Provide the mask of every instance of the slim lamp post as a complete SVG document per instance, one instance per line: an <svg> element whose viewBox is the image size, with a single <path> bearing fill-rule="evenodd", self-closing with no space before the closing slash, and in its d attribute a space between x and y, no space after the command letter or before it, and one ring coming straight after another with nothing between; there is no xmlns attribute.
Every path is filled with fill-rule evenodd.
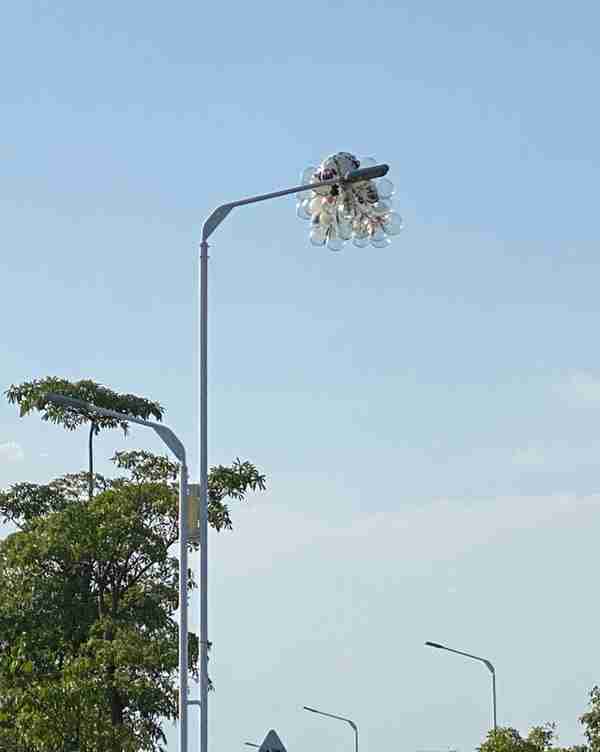
<svg viewBox="0 0 600 752"><path fill-rule="evenodd" d="M358 752L358 728L356 723L352 720L348 718L326 712L307 706L303 706L303 709L313 713L343 721L349 724L353 730L355 739L355 752Z"/></svg>
<svg viewBox="0 0 600 752"><path fill-rule="evenodd" d="M75 410L83 410L141 425L153 429L169 449L173 452L180 464L179 493L179 557L180 561L179 578L180 623L179 634L179 674L180 678L179 699L179 752L188 752L187 692L188 686L188 623L187 590L188 557L187 548L187 486L188 474L185 449L182 443L172 430L166 426L94 405L90 403L60 394L48 393L45 399L55 404ZM196 704L193 700L190 704Z"/></svg>
<svg viewBox="0 0 600 752"><path fill-rule="evenodd" d="M496 694L496 684L495 669L492 663L488 659L465 652L450 648L441 644L429 641L425 641L425 645L431 647L464 656L478 661L484 664L490 672L492 677L492 689L493 711L493 722L494 732L497 728Z"/></svg>
<svg viewBox="0 0 600 752"><path fill-rule="evenodd" d="M223 204L215 209L203 224L200 251L199 307L200 331L199 374L200 379L199 414L200 521L200 659L200 752L208 752L208 608L207 591L208 557L207 545L208 533L207 397L207 340L208 308L208 239L234 208L261 202L288 195L302 193L326 186L342 185L371 180L385 176L389 169L388 165L383 164L361 169L351 170L343 176L288 188L270 193L258 195Z"/></svg>

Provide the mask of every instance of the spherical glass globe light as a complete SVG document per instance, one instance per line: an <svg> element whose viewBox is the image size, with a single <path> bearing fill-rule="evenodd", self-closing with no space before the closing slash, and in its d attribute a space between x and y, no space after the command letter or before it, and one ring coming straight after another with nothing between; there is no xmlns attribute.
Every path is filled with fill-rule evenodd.
<svg viewBox="0 0 600 752"><path fill-rule="evenodd" d="M338 234L341 239L345 241L349 240L352 236L353 232L351 223L343 220L338 222Z"/></svg>
<svg viewBox="0 0 600 752"><path fill-rule="evenodd" d="M388 246L391 242L389 238L385 237L376 240L374 239L371 240L371 246L377 248L384 248Z"/></svg>
<svg viewBox="0 0 600 752"><path fill-rule="evenodd" d="M319 216L321 225L328 226L332 224L334 220L332 213L323 208Z"/></svg>
<svg viewBox="0 0 600 752"><path fill-rule="evenodd" d="M391 211L392 206L392 202L388 199L383 199L379 198L381 199L374 205L373 204L373 209L378 215L382 215L387 213Z"/></svg>
<svg viewBox="0 0 600 752"><path fill-rule="evenodd" d="M305 220L311 220L310 203L310 199L303 199L297 203L297 207L296 212L298 218Z"/></svg>
<svg viewBox="0 0 600 752"><path fill-rule="evenodd" d="M387 199L391 198L394 193L394 187L392 182L385 178L383 178L376 181L378 195L380 199Z"/></svg>
<svg viewBox="0 0 600 752"><path fill-rule="evenodd" d="M399 234L404 228L404 223L403 219L400 214L395 212L391 212L386 219L384 223L383 228L388 235L393 236Z"/></svg>
<svg viewBox="0 0 600 752"><path fill-rule="evenodd" d="M341 238L334 236L329 236L326 244L328 249L335 252L338 252L342 250L345 244Z"/></svg>
<svg viewBox="0 0 600 752"><path fill-rule="evenodd" d="M371 240L376 242L385 239L386 235L384 231L381 226L374 226L371 235Z"/></svg>
<svg viewBox="0 0 600 752"><path fill-rule="evenodd" d="M326 241L326 229L319 225L314 225L310 233L310 241L312 245L317 246L324 246Z"/></svg>
<svg viewBox="0 0 600 752"><path fill-rule="evenodd" d="M306 168L306 169L302 171L300 179L301 179L301 185L310 184L316 181L314 179L314 174L316 170L316 167L311 165Z"/></svg>
<svg viewBox="0 0 600 752"><path fill-rule="evenodd" d="M297 217L311 221L311 243L318 246L325 245L338 252L349 239L358 247L363 248L370 244L379 248L387 246L389 242L388 235L398 234L403 226L402 220L393 210L391 199L394 191L393 183L386 179L363 180L352 183L345 183L342 177L351 169L372 167L379 163L372 157L365 157L359 161L352 153L338 152L322 161L318 166L309 165L301 174L302 185L315 184L315 188L298 193ZM332 180L328 186L322 184Z"/></svg>
<svg viewBox="0 0 600 752"><path fill-rule="evenodd" d="M368 225L366 222L356 221L353 225L352 241L355 246L360 247L366 247L370 241L370 237Z"/></svg>

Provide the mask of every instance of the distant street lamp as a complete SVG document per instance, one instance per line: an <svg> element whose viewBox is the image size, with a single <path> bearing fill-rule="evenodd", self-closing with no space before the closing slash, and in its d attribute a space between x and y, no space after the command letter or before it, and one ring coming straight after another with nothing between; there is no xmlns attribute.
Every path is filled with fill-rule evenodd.
<svg viewBox="0 0 600 752"><path fill-rule="evenodd" d="M307 706L303 706L303 709L313 713L343 721L349 724L354 731L355 741L355 752L358 752L358 728L356 723L352 720L348 718L333 714L329 713Z"/></svg>
<svg viewBox="0 0 600 752"><path fill-rule="evenodd" d="M260 749L261 745L256 743L248 742L244 742L245 745L251 747L255 748Z"/></svg>
<svg viewBox="0 0 600 752"><path fill-rule="evenodd" d="M200 337L199 360L199 474L200 510L199 531L200 553L199 579L200 599L200 752L208 752L208 590L208 460L207 395L208 373L207 363L208 313L208 239L234 209L288 195L298 195L297 216L311 221L311 244L321 246L327 245L331 251L339 251L348 239L361 248L369 244L378 249L388 245L388 237L399 233L403 227L401 216L391 211L390 198L393 192L391 181L373 182L387 175L390 167L386 164L376 164L373 159L359 160L347 153L341 152L321 162L318 168L307 168L302 175L302 184L273 192L232 201L218 206L203 223L199 263L199 331Z"/></svg>
<svg viewBox="0 0 600 752"><path fill-rule="evenodd" d="M188 729L187 718L187 704L197 704L197 701L187 701L188 679L188 629L187 584L188 563L187 540L188 536L187 525L187 484L188 474L185 448L173 431L166 426L132 416L128 414L103 408L87 402L59 394L47 393L46 398L49 402L78 411L82 410L135 423L153 429L169 449L173 452L180 464L179 492L179 581L180 626L179 631L179 674L180 678L179 697L179 752L187 752Z"/></svg>
<svg viewBox="0 0 600 752"><path fill-rule="evenodd" d="M484 664L490 672L492 677L493 718L494 731L497 730L496 694L496 688L495 669L491 662L488 659L448 647L441 644L429 641L426 641L424 645L454 653L476 660Z"/></svg>

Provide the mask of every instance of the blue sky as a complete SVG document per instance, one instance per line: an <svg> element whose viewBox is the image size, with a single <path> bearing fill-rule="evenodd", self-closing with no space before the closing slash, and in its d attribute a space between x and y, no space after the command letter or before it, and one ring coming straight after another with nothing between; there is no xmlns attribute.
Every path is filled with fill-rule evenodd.
<svg viewBox="0 0 600 752"><path fill-rule="evenodd" d="M598 676L597 530L600 523L600 388L597 190L599 159L597 91L600 11L596 3L359 2L222 4L15 2L5 9L2 27L1 225L2 229L2 386L45 375L87 378L159 400L195 458L197 451L197 243L203 218L220 202L296 183L301 168L341 149L388 161L407 229L386 251L348 249L337 255L311 246L290 198L238 211L214 234L210 270L210 463L249 457L269 475L269 491L236 512L234 533L214 537L211 548L210 637L214 642L210 748L234 750L276 728L289 750L349 748L348 728L301 712L304 703L358 719L363 747L472 750L490 725L488 679L482 666L421 647L427 638L489 656L497 665L499 722L525 730L533 723L556 719L564 744L581 741L577 719ZM65 435L0 403L0 487L24 479L41 482L85 465L85 435ZM152 437L134 430L127 441L112 433L98 441L99 469L106 471L116 447L159 448Z"/></svg>

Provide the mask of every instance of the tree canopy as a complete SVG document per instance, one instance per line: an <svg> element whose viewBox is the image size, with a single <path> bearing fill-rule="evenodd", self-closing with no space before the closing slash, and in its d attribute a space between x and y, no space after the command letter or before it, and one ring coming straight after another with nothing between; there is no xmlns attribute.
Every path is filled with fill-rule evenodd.
<svg viewBox="0 0 600 752"><path fill-rule="evenodd" d="M88 457L88 493L91 499L95 486L93 468L93 439L101 430L120 428L126 436L129 425L127 420L101 415L84 407L73 408L48 401L48 393L58 394L138 418L146 419L153 418L158 421L162 420L164 409L158 402L131 394L121 394L92 380L86 379L73 382L59 377L46 377L15 385L11 385L5 393L9 403L19 405L21 418L33 412L39 412L43 420L59 425L67 430L72 431L85 424L89 424Z"/></svg>
<svg viewBox="0 0 600 752"><path fill-rule="evenodd" d="M0 493L0 517L18 528L0 543L0 748L28 752L154 752L165 748L160 718L177 718L178 625L174 618L178 603L178 559L169 552L178 535L177 463L144 451L118 452L112 459L119 473L114 479L96 475L96 497L87 495L87 472L63 476L45 485L19 483ZM232 528L227 499L243 500L249 491L265 489L265 477L250 463L237 460L230 466L213 467L209 476L209 522L215 530ZM189 670L197 677L198 639L192 632L189 638ZM196 586L190 571L190 588Z"/></svg>

